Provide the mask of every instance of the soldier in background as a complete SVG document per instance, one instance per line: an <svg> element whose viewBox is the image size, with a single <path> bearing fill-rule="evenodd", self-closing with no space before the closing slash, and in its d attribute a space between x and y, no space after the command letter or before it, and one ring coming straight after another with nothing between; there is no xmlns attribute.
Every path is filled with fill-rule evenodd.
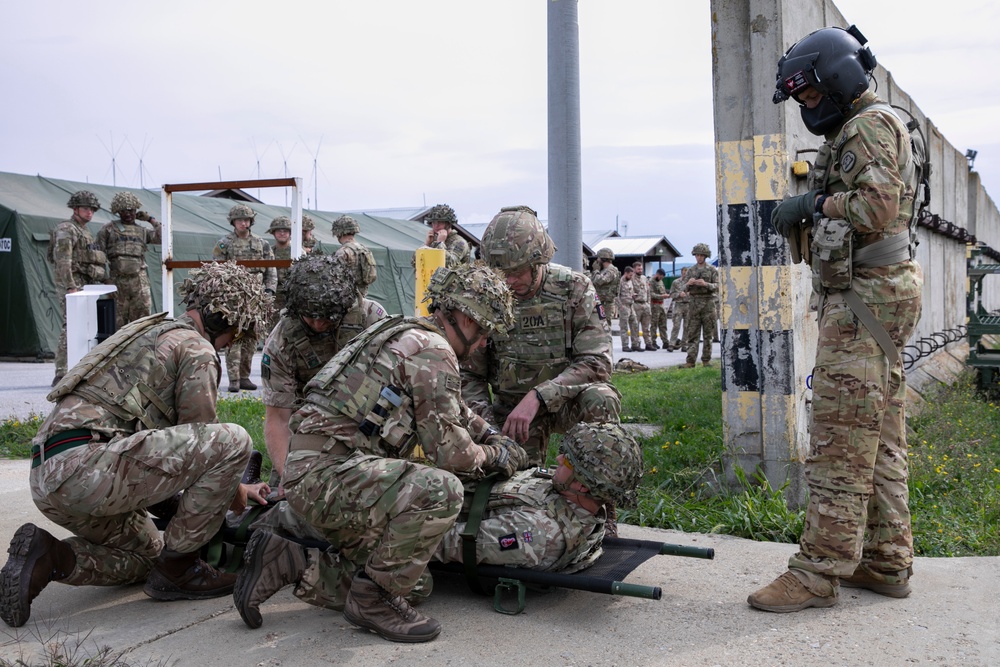
<svg viewBox="0 0 1000 667"><path fill-rule="evenodd" d="M354 267L356 275L356 283L359 293L362 297L366 296L370 285L377 279L377 266L373 255L369 249L355 239L355 235L361 231L358 222L352 217L348 215L342 215L332 223L332 232L341 245L336 252L337 255L343 256L350 266Z"/></svg>
<svg viewBox="0 0 1000 667"><path fill-rule="evenodd" d="M441 631L440 623L411 607L406 598L426 575L426 567L440 539L456 520L462 505L462 479L478 479L495 470L507 478L528 463L524 450L469 410L462 400L458 361L480 347L491 332L506 333L512 322L510 294L498 274L479 263L457 269L438 268L427 287L431 316L424 318L393 317L372 325L336 354L307 385L305 402L291 420L292 435L284 480L288 507L333 546L328 550L310 549L258 528L247 547L246 564L234 591L234 602L246 624L255 628L263 624L258 606L286 584L296 584L296 595L316 604L342 610L347 621L393 641L418 642L433 640ZM348 308L350 294L343 293L339 307ZM423 457L430 465L415 462Z"/></svg>
<svg viewBox="0 0 1000 667"><path fill-rule="evenodd" d="M645 345L645 351L652 351L658 349L654 343L651 329L651 316L649 279L643 274L644 268L642 261L637 261L633 263L634 272L633 279L633 306L638 323ZM637 338L634 338L632 342L633 351L638 351Z"/></svg>
<svg viewBox="0 0 1000 667"><path fill-rule="evenodd" d="M55 360L55 376L51 386L57 385L67 371L66 295L80 291L87 284L102 284L106 275L106 255L99 247L87 227L93 216L101 208L96 195L88 191L78 191L71 196L66 205L73 211L72 217L62 222L51 232L47 258L53 265L54 279L62 322L61 334Z"/></svg>
<svg viewBox="0 0 1000 667"><path fill-rule="evenodd" d="M219 240L213 250L213 258L219 261L234 260L269 260L274 258L269 244L262 238L253 234L250 230L256 214L247 204L237 204L232 207L228 214L229 223L234 227L234 231ZM226 353L226 367L229 380L228 391L237 394L241 389L254 390L258 388L250 379L252 361L257 345L257 339L265 334L263 328L258 331L248 331L240 339L233 342ZM275 267L267 268L249 268L250 274L262 276L264 291L272 295L276 292L277 274Z"/></svg>
<svg viewBox="0 0 1000 667"><path fill-rule="evenodd" d="M114 295L116 310L116 328L121 328L126 324L150 314L152 309L152 299L145 255L148 244L161 244L161 224L151 215L141 210L141 203L134 193L124 191L116 194L112 200L110 208L112 214L117 214L120 218L103 225L97 236L98 247L107 255L110 271L110 279L117 289ZM136 224L136 219L150 222L151 229Z"/></svg>
<svg viewBox="0 0 1000 667"><path fill-rule="evenodd" d="M31 602L52 580L71 585L122 585L145 581L145 593L158 600L205 599L230 593L236 576L222 573L198 559L199 550L219 529L227 507L241 512L247 501L239 482L253 443L240 425L216 423L216 404L220 370L217 350L260 324L270 315L271 299L263 294L259 277L234 264L211 264L191 272L181 289L188 308L178 320L168 320L161 312L125 326L85 356L47 397L57 403L32 440L30 483L33 501L44 516L75 534L62 542L30 522L19 527L11 541L8 560L0 574L0 615L9 626L20 627L29 619ZM161 536L145 509L183 492L179 506Z"/></svg>
<svg viewBox="0 0 1000 667"><path fill-rule="evenodd" d="M609 319L617 318L617 300L619 284L621 280L621 272L614 266L613 261L615 256L613 251L609 248L598 249L596 262L598 266L592 273L592 280L599 299L605 310L605 317Z"/></svg>
<svg viewBox="0 0 1000 667"><path fill-rule="evenodd" d="M681 333L686 333L685 323L689 298L685 289L687 282L688 267L682 267L680 276L676 278L671 285L670 294L672 312L671 327L671 338L674 348L678 348L682 351L686 351L686 345L681 342L685 340Z"/></svg>
<svg viewBox="0 0 1000 667"><path fill-rule="evenodd" d="M514 296L515 324L508 337L491 337L485 348L474 353L463 365L463 396L471 408L491 423L502 425L502 433L521 443L535 464L541 464L546 458L551 433L562 433L578 422L618 422L622 396L609 381L612 370L612 339L590 278L565 266L549 263L556 248L532 209L522 205L502 208L483 233L480 249L487 264L503 272Z"/></svg>
<svg viewBox="0 0 1000 667"><path fill-rule="evenodd" d="M302 221L302 244L305 254L315 254L319 255L324 254L323 247L314 236L315 224L314 220L308 215L303 212Z"/></svg>
<svg viewBox="0 0 1000 667"><path fill-rule="evenodd" d="M635 291L634 280L634 268L626 265L620 281L617 301L619 316L619 326L623 353L632 352L640 352L638 331L639 326L634 307L634 295Z"/></svg>
<svg viewBox="0 0 1000 667"><path fill-rule="evenodd" d="M303 403L305 384L349 341L372 324L386 317L385 309L377 302L362 297L357 293L355 269L348 265L344 257L330 255L302 257L294 262L279 292L286 305L285 312L265 342L261 367L263 386L262 397L265 408L264 436L273 467L270 485L279 488L291 435L288 424L293 412Z"/></svg>
<svg viewBox="0 0 1000 667"><path fill-rule="evenodd" d="M587 569L600 558L609 506L632 507L636 504L638 486L644 472L640 445L618 424L581 423L572 427L561 441L557 465L546 471L531 469L517 473L508 480L494 483L490 480L466 483L466 502L458 521L444 536L435 553L434 560L444 562L464 562L463 533L470 518L471 499L478 484L492 484L475 540L478 563L571 573Z"/></svg>
<svg viewBox="0 0 1000 667"><path fill-rule="evenodd" d="M292 248L290 243L291 233L291 222L288 216L280 216L273 219L267 231L274 237L273 255L275 260L290 260ZM280 315L280 311L285 307L285 294L281 291L290 268L276 268L276 277L275 312L276 319ZM270 323L272 329L274 323Z"/></svg>
<svg viewBox="0 0 1000 667"><path fill-rule="evenodd" d="M470 248L468 243L453 227L458 222L454 210L446 204L440 204L433 207L425 218L425 222L431 227L427 234L424 246L446 250L446 264L447 268L453 268L461 264L468 264L470 260Z"/></svg>
<svg viewBox="0 0 1000 667"><path fill-rule="evenodd" d="M650 294L651 310L650 335L654 340L654 349L656 349L655 340L658 333L661 347L669 352L673 350L667 330L667 310L669 298L668 292L664 283L665 271L659 267L650 283Z"/></svg>
<svg viewBox="0 0 1000 667"><path fill-rule="evenodd" d="M712 254L707 244L699 243L694 246L692 253L696 259L696 264L688 268L688 272L685 289L689 298L685 327L687 355L684 367L693 368L698 354L699 340L701 338L702 352L701 358L703 366L708 366L711 358L712 348L712 340L717 329L716 297L718 292L718 270L705 260Z"/></svg>

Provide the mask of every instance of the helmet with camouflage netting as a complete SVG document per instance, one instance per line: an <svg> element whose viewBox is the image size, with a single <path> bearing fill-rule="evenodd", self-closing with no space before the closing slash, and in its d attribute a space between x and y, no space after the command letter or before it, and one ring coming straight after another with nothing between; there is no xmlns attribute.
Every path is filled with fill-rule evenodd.
<svg viewBox="0 0 1000 667"><path fill-rule="evenodd" d="M504 271L513 271L529 266L543 265L550 262L556 249L554 244L538 219L536 212L526 206L503 207L489 224L482 237L479 253L489 266Z"/></svg>
<svg viewBox="0 0 1000 667"><path fill-rule="evenodd" d="M143 206L137 196L130 192L123 191L115 194L110 205L110 209L113 214L121 213L121 211L128 210L138 211Z"/></svg>
<svg viewBox="0 0 1000 667"><path fill-rule="evenodd" d="M245 267L231 261L207 263L191 271L179 290L189 309L199 310L205 330L214 336L233 326L237 332L263 331L273 312L273 295L267 294L263 289L262 275L252 273Z"/></svg>
<svg viewBox="0 0 1000 667"><path fill-rule="evenodd" d="M450 225L458 224L457 217L453 208L446 204L438 204L433 207L425 217L425 223L430 224L436 222L446 223Z"/></svg>
<svg viewBox="0 0 1000 667"><path fill-rule="evenodd" d="M704 243L698 243L693 247L692 251L692 255L702 255L706 257L711 257L711 251L708 245Z"/></svg>
<svg viewBox="0 0 1000 667"><path fill-rule="evenodd" d="M302 218L302 228L303 232L315 230L315 225L314 220L309 216L303 213Z"/></svg>
<svg viewBox="0 0 1000 667"><path fill-rule="evenodd" d="M332 223L332 232L334 236L339 237L344 235L355 234L359 233L360 229L358 222L352 217L348 215L342 215Z"/></svg>
<svg viewBox="0 0 1000 667"><path fill-rule="evenodd" d="M602 248L598 250L597 255L598 258L604 260L613 261L615 257L614 252L609 248Z"/></svg>
<svg viewBox="0 0 1000 667"><path fill-rule="evenodd" d="M642 478L643 466L641 449L633 437L619 423L579 423L571 428L562 439L559 450L569 462L573 470L574 477L589 489L589 495L601 501L614 503L618 507L633 507L637 501L637 489Z"/></svg>
<svg viewBox="0 0 1000 667"><path fill-rule="evenodd" d="M252 227L256 214L252 208L245 204L235 204L230 210L228 214L228 219L231 225L238 219L249 219Z"/></svg>
<svg viewBox="0 0 1000 667"><path fill-rule="evenodd" d="M291 222L288 216L278 216L272 220L267 232L268 233L273 233L278 230L291 230Z"/></svg>
<svg viewBox="0 0 1000 667"><path fill-rule="evenodd" d="M286 300L286 314L290 316L308 317L338 321L358 302L358 293L356 285L356 272L343 256L333 255L307 255L294 261L280 288Z"/></svg>
<svg viewBox="0 0 1000 667"><path fill-rule="evenodd" d="M99 201L96 195L90 191L82 190L72 194L67 203L68 208L77 208L81 207L90 208L96 211L100 209Z"/></svg>
<svg viewBox="0 0 1000 667"><path fill-rule="evenodd" d="M431 277L423 300L430 302L429 310L459 310L475 321L485 332L506 335L514 323L512 294L500 274L480 261L476 261L470 266L463 266L461 271L450 268L438 268Z"/></svg>

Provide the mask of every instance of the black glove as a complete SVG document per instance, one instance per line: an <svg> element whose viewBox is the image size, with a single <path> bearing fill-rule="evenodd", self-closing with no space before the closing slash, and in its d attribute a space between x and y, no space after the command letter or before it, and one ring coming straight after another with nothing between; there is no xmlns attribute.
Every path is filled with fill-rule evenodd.
<svg viewBox="0 0 1000 667"><path fill-rule="evenodd" d="M811 220L815 209L815 199L823 192L820 190L813 190L804 194L786 198L776 206L772 213L771 224L780 235L787 238L792 234L794 226L798 225L807 220Z"/></svg>
<svg viewBox="0 0 1000 667"><path fill-rule="evenodd" d="M487 454L487 459L485 466L488 472L496 471L501 473L507 478L511 477L517 470L527 468L529 463L527 454L522 447L509 437L497 434L486 437L486 443L482 445Z"/></svg>

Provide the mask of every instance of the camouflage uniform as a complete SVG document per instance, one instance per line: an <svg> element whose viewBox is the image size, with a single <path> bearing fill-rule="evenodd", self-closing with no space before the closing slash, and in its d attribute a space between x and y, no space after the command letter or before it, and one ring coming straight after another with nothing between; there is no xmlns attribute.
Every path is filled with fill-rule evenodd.
<svg viewBox="0 0 1000 667"><path fill-rule="evenodd" d="M620 392L608 382L612 369L612 343L610 333L589 277L563 266L550 263L540 269L545 272L540 287L534 297L514 302L514 328L506 338L491 337L486 347L475 352L462 366L463 396L472 409L501 425L528 392L535 391L542 404L531 425L529 438L523 445L534 463L541 464L547 454L549 438L553 432L562 433L577 422L617 422L621 404Z"/></svg>
<svg viewBox="0 0 1000 667"><path fill-rule="evenodd" d="M666 348L671 347L671 342L667 330L667 313L665 301L669 298L667 290L662 279L654 276L650 281L651 320L650 325L650 336L655 339L658 332L661 347Z"/></svg>
<svg viewBox="0 0 1000 667"><path fill-rule="evenodd" d="M274 259L273 251L266 240L250 232L246 238L241 239L235 231L219 239L213 250L213 258L220 261L227 260ZM256 351L258 338L265 334L261 332L249 332L238 341L231 343L226 354L226 368L230 386L243 380L249 381L253 356ZM251 274L262 275L265 290L275 293L277 286L277 273L275 268L248 268Z"/></svg>
<svg viewBox="0 0 1000 667"><path fill-rule="evenodd" d="M173 550L186 553L197 550L219 529L250 454L251 438L239 424L216 424L216 402L220 371L216 350L197 330L189 317L160 321L160 315L129 325L142 332L96 373L62 397L38 431L32 445L42 448L51 437L81 429L91 440L54 455L34 457L30 478L33 501L47 518L76 534L66 540L76 554L76 567L63 582L72 585L116 585L143 581L166 542ZM161 537L144 508L171 497L185 490L179 509ZM141 383L149 388L143 394L134 389ZM107 401L105 397L117 395L121 400Z"/></svg>
<svg viewBox="0 0 1000 667"><path fill-rule="evenodd" d="M671 325L671 334L670 339L674 347L680 347L682 343L682 332L687 332L684 328L684 324L686 317L689 298L686 294L687 274L678 277L672 282L669 294L671 301L672 314Z"/></svg>
<svg viewBox="0 0 1000 667"><path fill-rule="evenodd" d="M635 273L633 277L633 307L638 324L637 330L633 332L632 345L633 350L638 350L638 335L641 330L646 350L652 350L653 346L652 334L650 329L651 321L651 310L649 302L650 289L649 280L644 274Z"/></svg>
<svg viewBox="0 0 1000 667"><path fill-rule="evenodd" d="M145 255L148 244L159 244L161 240L161 224L154 219L150 219L151 229L133 223L127 224L120 220L109 222L98 232L97 241L98 245L106 254L109 262L111 279L117 288L114 297L116 304L116 325L118 329L126 324L142 317L149 315L152 309L152 298Z"/></svg>
<svg viewBox="0 0 1000 667"><path fill-rule="evenodd" d="M470 247L467 241L454 229L449 229L447 237L444 242L437 242L431 243L428 247L446 250L446 266L452 268L461 264L468 264L470 260Z"/></svg>
<svg viewBox="0 0 1000 667"><path fill-rule="evenodd" d="M639 325L634 306L635 282L634 277L628 280L623 277L620 281L617 301L619 308L619 326L623 352L627 352L633 349L639 349Z"/></svg>
<svg viewBox="0 0 1000 667"><path fill-rule="evenodd" d="M599 268L592 273L592 280L599 299L605 310L605 314L607 318L614 318L618 316L617 299L621 278L621 274L617 267L610 263L607 268Z"/></svg>
<svg viewBox="0 0 1000 667"><path fill-rule="evenodd" d="M306 401L289 422L293 434L283 480L290 510L332 544L337 553L310 550L309 565L294 594L307 601L339 609L352 575L362 566L373 582L395 595L408 595L419 581L438 541L454 522L461 508L463 490L457 474L469 479L482 478L489 454L480 444L491 434L490 426L463 403L457 357L444 334L430 318L393 317L372 326L343 349L305 386ZM394 387L404 402L386 418L382 438L365 436L358 427L362 417L370 416L368 401L383 387ZM424 457L430 465L414 462Z"/></svg>
<svg viewBox="0 0 1000 667"><path fill-rule="evenodd" d="M495 484L491 489L476 538L478 562L494 565L504 565L540 570L570 573L585 569L594 563L602 554L601 544L605 534L606 509L602 506L596 515L567 499L554 489L551 478L536 476L535 469L518 473L508 480ZM434 555L434 560L444 562L463 562L463 542L461 534L465 529L467 519L464 515L444 536ZM467 484L466 497L470 499L475 486Z"/></svg>
<svg viewBox="0 0 1000 667"><path fill-rule="evenodd" d="M357 273L357 286L361 296L366 296L370 285L377 279L377 265L373 255L369 249L359 242L353 240L339 246L335 254L347 258L348 262L354 266Z"/></svg>
<svg viewBox="0 0 1000 667"><path fill-rule="evenodd" d="M711 360L712 342L717 330L716 299L718 279L718 269L707 262L700 266L696 265L688 267L687 281L685 289L688 295L687 314L685 322L687 365L693 365L697 356L700 338L702 342L702 362L707 363ZM690 284L693 279L702 279L709 283L709 287Z"/></svg>
<svg viewBox="0 0 1000 667"><path fill-rule="evenodd" d="M62 321L62 329L55 362L57 379L67 372L66 294L71 290L81 290L85 284L103 284L106 274L106 256L92 236L85 223L78 222L75 216L60 223L53 232L50 239L51 259L54 265L54 278Z"/></svg>
<svg viewBox="0 0 1000 667"><path fill-rule="evenodd" d="M826 576L850 576L859 564L886 583L905 583L913 556L908 500L904 370L899 363L890 368L885 353L838 292L828 292L823 302L813 383L810 442L805 472L809 488L809 502L799 551L788 562L812 592L819 594ZM915 177L906 178L912 152L908 130L890 109L874 107L879 99L870 91L863 94L844 123L825 137L831 150L825 212L831 219L845 219L851 224L856 249L909 230L914 201ZM873 268L854 267L851 287L882 324L899 352L903 349L921 315L922 270L913 259Z"/></svg>

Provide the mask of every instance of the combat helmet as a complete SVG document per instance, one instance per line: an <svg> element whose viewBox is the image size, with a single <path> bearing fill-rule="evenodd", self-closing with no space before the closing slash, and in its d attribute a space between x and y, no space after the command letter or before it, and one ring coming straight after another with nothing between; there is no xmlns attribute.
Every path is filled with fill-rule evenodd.
<svg viewBox="0 0 1000 667"><path fill-rule="evenodd" d="M609 248L600 248L597 253L597 257L602 260L614 261L615 256L614 252Z"/></svg>
<svg viewBox="0 0 1000 667"><path fill-rule="evenodd" d="M442 222L451 225L457 224L457 217L453 208L446 204L438 204L431 208L431 209L425 217L425 223L430 224L436 222Z"/></svg>
<svg viewBox="0 0 1000 667"><path fill-rule="evenodd" d="M692 251L692 255L702 255L706 257L706 258L711 257L711 251L708 245L704 243L698 243L693 247Z"/></svg>
<svg viewBox="0 0 1000 667"><path fill-rule="evenodd" d="M282 229L291 231L291 223L288 216L278 216L272 220L267 232L272 234L276 231Z"/></svg>
<svg viewBox="0 0 1000 667"><path fill-rule="evenodd" d="M514 322L512 294L501 275L480 260L469 266L463 266L461 271L451 268L438 268L432 275L423 301L430 302L429 310L459 310L471 318L488 334L506 335L513 326Z"/></svg>
<svg viewBox="0 0 1000 667"><path fill-rule="evenodd" d="M117 214L125 210L131 210L138 211L143 206L137 196L130 192L123 191L115 194L110 205L110 209L113 214Z"/></svg>
<svg viewBox="0 0 1000 667"><path fill-rule="evenodd" d="M229 327L234 327L236 332L263 331L273 312L273 295L267 294L263 288L262 275L251 273L247 268L232 261L204 263L201 268L192 270L178 290L189 308L201 312L203 326L213 339Z"/></svg>
<svg viewBox="0 0 1000 667"><path fill-rule="evenodd" d="M618 507L633 507L637 501L637 490L643 474L643 466L641 449L633 437L618 423L579 423L571 428L562 439L559 451L566 458L573 470L573 476L589 489L589 495L601 501L614 503Z"/></svg>
<svg viewBox="0 0 1000 667"><path fill-rule="evenodd" d="M513 271L529 266L546 265L552 260L556 247L538 219L535 211L526 206L503 207L489 224L482 237L479 253L490 267L504 271Z"/></svg>
<svg viewBox="0 0 1000 667"><path fill-rule="evenodd" d="M256 215L255 211L252 208L245 204L235 204L230 210L228 214L228 219L231 225L233 225L235 220L240 219L246 219L250 220L250 226L252 226Z"/></svg>
<svg viewBox="0 0 1000 667"><path fill-rule="evenodd" d="M791 97L798 101L798 94L810 86L824 96L816 108L810 109L800 102L800 113L807 128L812 134L823 135L837 127L847 115L851 106L869 87L871 76L877 64L875 57L865 45L868 39L853 25L846 30L838 27L823 28L811 33L789 48L777 64L776 89L772 99L774 103L782 103Z"/></svg>
<svg viewBox="0 0 1000 667"><path fill-rule="evenodd" d="M348 215L342 215L332 223L332 232L335 237L339 237L344 235L355 234L359 233L360 229L358 222L352 217Z"/></svg>
<svg viewBox="0 0 1000 667"><path fill-rule="evenodd" d="M302 230L305 232L312 231L315 229L315 225L314 220L309 216L303 213L302 218Z"/></svg>
<svg viewBox="0 0 1000 667"><path fill-rule="evenodd" d="M358 293L356 285L356 272L342 255L308 255L295 260L292 264L280 288L281 293L285 299L286 315L294 317L309 317L328 320L339 321L358 301Z"/></svg>
<svg viewBox="0 0 1000 667"><path fill-rule="evenodd" d="M93 209L95 211L101 209L97 196L92 192L85 190L81 190L72 194L67 203L68 208L75 208L84 207Z"/></svg>

